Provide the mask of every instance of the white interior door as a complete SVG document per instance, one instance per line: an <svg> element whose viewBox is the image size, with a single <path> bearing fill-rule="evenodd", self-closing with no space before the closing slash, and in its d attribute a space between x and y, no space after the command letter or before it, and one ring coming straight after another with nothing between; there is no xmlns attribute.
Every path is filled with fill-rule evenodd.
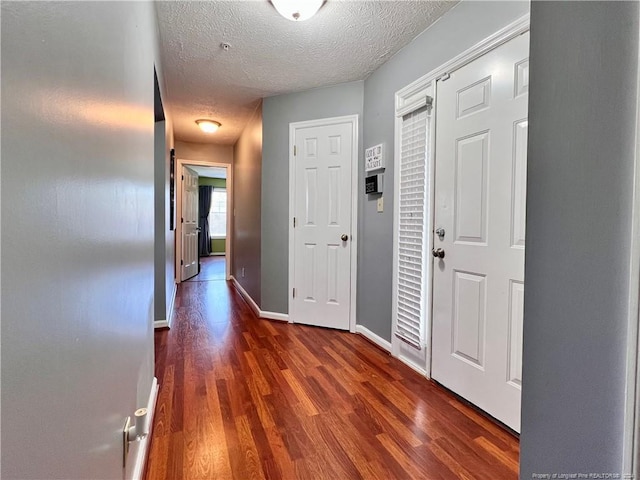
<svg viewBox="0 0 640 480"><path fill-rule="evenodd" d="M443 235L434 234L434 254L441 248L445 258L434 258L432 357L432 377L518 432L520 421L526 179L528 68L529 34L525 33L450 74L450 78L437 84L436 168L435 181L435 228L445 230Z"/></svg>
<svg viewBox="0 0 640 480"><path fill-rule="evenodd" d="M294 171L295 184L293 204L293 214L295 221L293 246L294 254L294 276L293 285L296 292L291 303L293 322L340 329L349 329L350 322L351 248L352 184L353 124L351 122L294 129L295 160Z"/></svg>
<svg viewBox="0 0 640 480"><path fill-rule="evenodd" d="M198 209L199 205L198 192L198 173L184 165L182 173L182 217L181 230L182 234L181 281L186 280L194 276L198 273L198 263L199 259L198 250Z"/></svg>

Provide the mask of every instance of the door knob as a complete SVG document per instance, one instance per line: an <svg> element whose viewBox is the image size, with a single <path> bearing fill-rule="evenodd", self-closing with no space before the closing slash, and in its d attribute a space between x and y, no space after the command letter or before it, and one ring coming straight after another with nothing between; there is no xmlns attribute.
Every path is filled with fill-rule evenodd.
<svg viewBox="0 0 640 480"><path fill-rule="evenodd" d="M437 258L439 258L441 259L445 257L445 252L442 248L432 249L432 255Z"/></svg>
<svg viewBox="0 0 640 480"><path fill-rule="evenodd" d="M346 242L347 240L348 242L349 236L346 234L342 234L341 236L341 240Z"/></svg>

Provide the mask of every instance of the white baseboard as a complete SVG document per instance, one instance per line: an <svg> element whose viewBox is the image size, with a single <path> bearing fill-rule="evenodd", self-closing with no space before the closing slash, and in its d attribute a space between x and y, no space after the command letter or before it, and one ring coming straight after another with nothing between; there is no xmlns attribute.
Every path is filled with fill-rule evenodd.
<svg viewBox="0 0 640 480"><path fill-rule="evenodd" d="M154 377L152 383L147 406L149 426L149 432L146 436L134 441L137 445L137 450L130 452L135 454L135 456L132 460L134 462L130 471L132 480L141 480L148 456L149 448L152 432L154 416L159 385L156 377Z"/></svg>
<svg viewBox="0 0 640 480"><path fill-rule="evenodd" d="M257 316L260 317L260 310L258 306L252 298L248 293L237 280L234 276L231 276L231 280L233 284L236 289L242 296L252 309Z"/></svg>
<svg viewBox="0 0 640 480"><path fill-rule="evenodd" d="M287 314L279 313L275 312L263 311L261 309L259 317L260 316L262 318L280 321L287 322L289 321L289 315Z"/></svg>
<svg viewBox="0 0 640 480"><path fill-rule="evenodd" d="M168 320L164 319L160 319L162 320L155 320L154 323L154 329L170 328L170 324Z"/></svg>
<svg viewBox="0 0 640 480"><path fill-rule="evenodd" d="M429 379L430 377L427 372L425 368L421 367L415 363L411 360L404 356L401 355L397 357L397 358L406 365L408 366L421 375Z"/></svg>
<svg viewBox="0 0 640 480"><path fill-rule="evenodd" d="M365 327L361 325L356 325L356 333L357 333L365 337L373 343L388 352L391 352L391 343L388 341L382 338Z"/></svg>
<svg viewBox="0 0 640 480"><path fill-rule="evenodd" d="M172 322L174 305L177 291L177 284L174 283L173 291L172 292L167 313L167 319L154 320L154 329L170 328Z"/></svg>
<svg viewBox="0 0 640 480"><path fill-rule="evenodd" d="M261 318L288 322L289 319L288 314L279 313L275 312L263 311L260 309L256 303L248 293L237 280L234 276L231 276L230 279L237 290L247 302L257 316Z"/></svg>

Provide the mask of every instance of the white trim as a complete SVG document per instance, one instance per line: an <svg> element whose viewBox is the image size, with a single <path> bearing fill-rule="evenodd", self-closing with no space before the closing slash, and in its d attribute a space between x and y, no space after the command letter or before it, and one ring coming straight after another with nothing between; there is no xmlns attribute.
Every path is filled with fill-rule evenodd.
<svg viewBox="0 0 640 480"><path fill-rule="evenodd" d="M154 329L157 329L170 328L170 324L168 320L166 319L160 319L154 321Z"/></svg>
<svg viewBox="0 0 640 480"><path fill-rule="evenodd" d="M177 293L177 284L174 283L171 298L167 315L168 326L170 329L172 322L173 318L175 301Z"/></svg>
<svg viewBox="0 0 640 480"><path fill-rule="evenodd" d="M289 318L288 314L279 313L275 312L263 311L261 310L253 299L237 280L234 276L231 276L231 281L236 289L241 295L249 305L257 317L267 319L288 322Z"/></svg>
<svg viewBox="0 0 640 480"><path fill-rule="evenodd" d="M398 357L397 357L400 361L421 375L429 379L430 379L430 377L426 369L411 361L408 357L400 356Z"/></svg>
<svg viewBox="0 0 640 480"><path fill-rule="evenodd" d="M222 168L226 169L227 215L227 233L225 245L226 269L225 276L228 281L231 277L231 267L232 229L233 197L233 169L231 164L221 163L203 160L195 160L176 158L175 171L175 197L176 195L175 210L176 225L175 234L175 279L176 283L181 283L181 266L180 264L182 248L182 224L180 220L182 209L182 183L180 177L184 166L208 166Z"/></svg>
<svg viewBox="0 0 640 480"><path fill-rule="evenodd" d="M167 313L167 319L154 320L154 329L169 328L171 327L173 316L173 309L175 301L177 290L177 284L174 283L173 288L172 294L170 298L170 301Z"/></svg>
<svg viewBox="0 0 640 480"><path fill-rule="evenodd" d="M636 137L632 210L631 239L628 311L627 362L626 397L625 402L623 441L623 461L622 474L631 474L631 478L638 478L640 456L640 384L639 352L640 308L639 304L640 294L640 130L640 94L636 97ZM640 64L638 64L637 83L640 92Z"/></svg>
<svg viewBox="0 0 640 480"><path fill-rule="evenodd" d="M396 92L395 110L397 116L401 117L425 105L425 96L422 92L426 89L429 84L445 74L453 72L501 45L529 30L530 17L528 13L465 51Z"/></svg>
<svg viewBox="0 0 640 480"><path fill-rule="evenodd" d="M429 252L432 247L434 224L433 226L435 200L433 197L435 189L435 158L437 146L435 142L435 132L437 121L437 80L445 74L453 72L494 49L529 30L530 26L530 16L528 13L473 46L465 51L396 92L395 99L394 162L394 208L393 231L394 238L393 257L393 296L397 289L397 279L395 274L398 263L398 249L396 244L398 233L399 204L397 196L399 192L399 178L400 134L403 116L426 105L427 90L433 87L433 106L431 128L432 146L430 171L431 175L431 183L426 187L430 189L430 216L427 228L427 247ZM433 285L432 277L433 270L431 261L427 278L429 278L429 289L426 296L427 304L426 310L427 314L424 343L426 350L426 358L424 367L415 364L408 358L400 354L400 341L392 332L392 354L418 372L427 377L431 376L432 313L433 305L432 291ZM396 307L394 303L392 323L392 331L395 332ZM638 402L640 408L640 396Z"/></svg>
<svg viewBox="0 0 640 480"><path fill-rule="evenodd" d="M135 453L134 465L133 465L131 477L132 480L141 480L144 470L147 461L153 426L153 421L158 393L159 385L156 377L153 377L151 388L149 395L147 406L149 426L149 434L137 440L133 440L137 443L137 449Z"/></svg>
<svg viewBox="0 0 640 480"><path fill-rule="evenodd" d="M288 322L289 322L289 315L287 314L280 313L260 310L259 317L261 318L279 321Z"/></svg>
<svg viewBox="0 0 640 480"><path fill-rule="evenodd" d="M351 239L350 243L351 253L350 311L349 332L355 333L356 327L357 286L358 248L358 191L359 169L359 145L358 114L290 123L289 128L289 244L288 298L289 322L294 323L295 314L292 293L294 286L295 273L294 256L294 235L293 220L295 185L295 158L293 154L295 141L295 130L303 128L325 126L346 123L352 123L352 162Z"/></svg>
<svg viewBox="0 0 640 480"><path fill-rule="evenodd" d="M388 352L391 352L391 343L379 336L362 325L356 325L356 333L360 334L379 347Z"/></svg>
<svg viewBox="0 0 640 480"><path fill-rule="evenodd" d="M242 286L232 274L231 279L234 286L251 308L258 317L260 316L260 309L256 303L249 294Z"/></svg>

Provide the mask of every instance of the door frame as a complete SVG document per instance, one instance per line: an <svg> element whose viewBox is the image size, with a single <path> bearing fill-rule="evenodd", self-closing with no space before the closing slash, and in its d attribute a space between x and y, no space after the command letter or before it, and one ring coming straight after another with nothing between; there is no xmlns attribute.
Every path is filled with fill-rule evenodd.
<svg viewBox="0 0 640 480"><path fill-rule="evenodd" d="M230 280L231 273L232 245L232 237L233 233L232 229L233 197L233 170L231 164L200 160L181 159L177 158L175 167L176 175L182 175L182 170L183 166L199 166L225 168L227 177L227 184L226 188L227 196L227 234L225 242L225 279ZM180 266L182 247L182 223L178 221L178 216L182 211L182 184L180 180L179 187L175 189L176 200L175 205L176 210L175 214L176 224L175 232L174 279L176 284L181 283Z"/></svg>
<svg viewBox="0 0 640 480"><path fill-rule="evenodd" d="M359 151L358 114L320 119L289 123L289 242L288 249L289 257L288 288L288 301L289 323L295 323L295 314L292 290L294 286L295 274L295 234L293 224L293 215L295 204L295 161L294 150L296 130L311 127L319 127L347 123L351 124L352 140L352 158L351 209L351 231L350 252L351 256L350 277L350 288L349 331L354 334L356 330L357 270L358 211Z"/></svg>
<svg viewBox="0 0 640 480"><path fill-rule="evenodd" d="M434 143L438 117L437 113L438 97L437 84L439 80L516 37L530 31L530 14L526 14L463 52L395 93L395 136L394 167L399 166L400 151L399 146L402 117L425 105L428 92L433 87L433 117L429 134L433 140L432 145L432 155L427 166L431 174L431 179L427 185L431 207L430 216L426 228L428 245L433 244L435 191L435 162L438 146ZM396 357L425 377L431 378L432 348L433 280L433 259L427 262L427 276L429 284L429 291L425 292L426 316L425 336L424 343L425 347L424 358L403 355L403 342L395 335L396 315L394 311L392 322L391 354ZM396 170L394 177L394 210L398 204L399 184L399 172ZM394 243L393 295L397 285L397 247ZM398 212L394 212L394 240L398 235L398 226L397 222Z"/></svg>

